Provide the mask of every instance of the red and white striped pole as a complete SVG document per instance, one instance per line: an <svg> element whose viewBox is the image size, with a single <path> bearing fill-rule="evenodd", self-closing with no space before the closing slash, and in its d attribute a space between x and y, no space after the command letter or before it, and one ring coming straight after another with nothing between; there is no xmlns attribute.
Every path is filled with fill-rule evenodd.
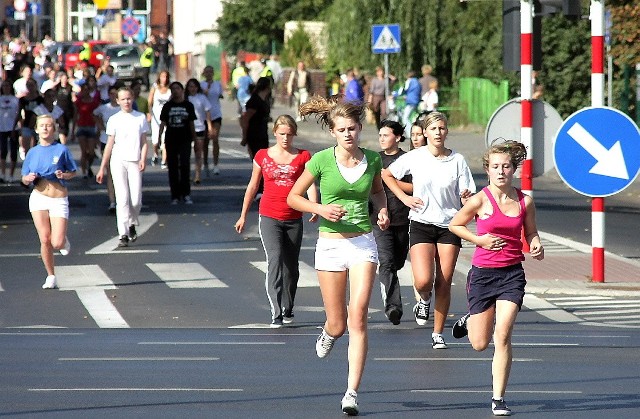
<svg viewBox="0 0 640 419"><path fill-rule="evenodd" d="M604 106L604 6L604 0L591 0L590 9L591 31L592 67L591 81L592 89L592 98L591 103L593 107L600 107ZM605 217L604 198L595 196L592 200L592 282L605 282L605 260L604 256L605 248Z"/></svg>
<svg viewBox="0 0 640 419"><path fill-rule="evenodd" d="M521 0L520 5L521 37L521 88L521 143L527 148L527 157L521 168L521 184L522 192L531 196L533 195L532 129L533 125L532 91L533 31L533 15L534 11L533 0ZM523 235L523 252L529 252L529 247Z"/></svg>
<svg viewBox="0 0 640 419"><path fill-rule="evenodd" d="M521 185L523 193L531 195L533 191L532 178L533 180L532 147L532 126L533 120L532 97L532 62L533 56L532 52L533 46L533 0L521 0L520 12L521 26L521 141L527 149L527 159L525 160L521 169Z"/></svg>

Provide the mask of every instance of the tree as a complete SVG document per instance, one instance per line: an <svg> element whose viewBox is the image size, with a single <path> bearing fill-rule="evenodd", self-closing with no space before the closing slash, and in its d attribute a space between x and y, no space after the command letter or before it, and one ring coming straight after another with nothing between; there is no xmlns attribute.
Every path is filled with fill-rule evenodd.
<svg viewBox="0 0 640 419"><path fill-rule="evenodd" d="M298 25L297 29L292 33L285 46L281 54L281 60L283 65L286 66L295 67L298 61L303 61L309 68L318 68L320 63L316 56L316 52L313 46L309 36L302 25Z"/></svg>
<svg viewBox="0 0 640 419"><path fill-rule="evenodd" d="M282 47L284 39L284 30L285 22L293 20L322 20L322 15L332 0L263 0L259 1L245 0L228 0L223 3L223 12L218 21L218 33L227 52L234 54L239 50L243 50L264 53L271 53L273 42L278 50Z"/></svg>

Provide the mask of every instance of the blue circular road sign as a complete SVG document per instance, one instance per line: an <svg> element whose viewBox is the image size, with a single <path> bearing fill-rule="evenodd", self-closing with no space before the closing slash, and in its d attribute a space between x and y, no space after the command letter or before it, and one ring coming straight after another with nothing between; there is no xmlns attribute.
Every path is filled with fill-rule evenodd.
<svg viewBox="0 0 640 419"><path fill-rule="evenodd" d="M554 156L555 166L562 180L571 188L584 195L594 197L603 197L615 194L623 190L633 182L640 172L640 131L633 121L625 114L613 108L605 107L592 107L579 110L566 119L559 129L554 142Z"/></svg>

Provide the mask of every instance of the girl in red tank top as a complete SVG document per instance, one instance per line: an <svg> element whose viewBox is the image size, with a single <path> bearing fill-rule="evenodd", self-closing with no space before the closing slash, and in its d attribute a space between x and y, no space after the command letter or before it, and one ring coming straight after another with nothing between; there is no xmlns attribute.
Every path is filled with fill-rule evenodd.
<svg viewBox="0 0 640 419"><path fill-rule="evenodd" d="M467 294L469 313L456 322L453 328L453 337L460 338L468 334L469 340L475 350L482 351L487 348L493 336L495 347L492 366L493 378L493 394L491 406L494 415L509 415L511 411L504 400L504 395L512 361L512 347L511 340L514 323L523 301L526 280L521 262L524 258L520 240L522 228L532 257L541 261L544 257L544 251L537 231L533 199L512 186L515 170L526 158L527 153L524 145L514 141L507 141L493 146L483 155L483 164L489 179L489 186L471 198L450 222L449 229L458 236L476 245L472 266L467 279ZM467 226L475 218L477 222L477 233L473 233Z"/></svg>

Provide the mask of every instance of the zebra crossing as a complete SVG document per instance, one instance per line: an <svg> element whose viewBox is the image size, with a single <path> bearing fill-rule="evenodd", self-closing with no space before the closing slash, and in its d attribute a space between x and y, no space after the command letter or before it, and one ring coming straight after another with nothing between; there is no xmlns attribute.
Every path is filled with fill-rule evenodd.
<svg viewBox="0 0 640 419"><path fill-rule="evenodd" d="M575 316L588 324L605 324L608 326L634 328L640 328L640 299L614 297L608 296L559 296L557 297L544 297L548 302L561 309Z"/></svg>

